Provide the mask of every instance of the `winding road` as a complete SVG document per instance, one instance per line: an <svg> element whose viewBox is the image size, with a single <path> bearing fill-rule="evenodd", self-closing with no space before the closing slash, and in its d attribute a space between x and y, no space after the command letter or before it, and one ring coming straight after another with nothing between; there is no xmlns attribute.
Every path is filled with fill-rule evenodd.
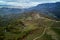
<svg viewBox="0 0 60 40"><path fill-rule="evenodd" d="M33 40L37 40L37 39L42 37L42 35L43 37L47 29L51 28L46 26L45 26L45 28L42 34L39 36L33 39ZM54 23L50 24L53 25L53 24Z"/></svg>

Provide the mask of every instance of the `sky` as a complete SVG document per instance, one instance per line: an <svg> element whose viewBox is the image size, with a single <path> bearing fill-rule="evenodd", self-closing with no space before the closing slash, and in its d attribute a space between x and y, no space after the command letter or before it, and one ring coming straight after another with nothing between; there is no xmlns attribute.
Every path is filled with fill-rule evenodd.
<svg viewBox="0 0 60 40"><path fill-rule="evenodd" d="M59 2L60 0L0 0L0 5L10 5L17 6L21 6L22 8L26 8L35 6L39 4L46 3L50 3Z"/></svg>

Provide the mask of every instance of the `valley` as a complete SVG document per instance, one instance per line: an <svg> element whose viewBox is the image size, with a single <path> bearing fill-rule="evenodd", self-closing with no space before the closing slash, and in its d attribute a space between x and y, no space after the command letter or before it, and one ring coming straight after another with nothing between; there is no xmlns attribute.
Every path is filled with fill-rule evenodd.
<svg viewBox="0 0 60 40"><path fill-rule="evenodd" d="M33 7L26 9L10 8L6 8L4 7L0 8L0 40L60 40L60 4L59 6L60 2L56 2L58 3L52 3L40 4L34 7ZM0 4L0 6L1 6L1 5ZM53 7L53 5L54 5L54 6ZM6 7L7 7L7 6L6 5ZM22 10L23 10L23 11L22 12Z"/></svg>

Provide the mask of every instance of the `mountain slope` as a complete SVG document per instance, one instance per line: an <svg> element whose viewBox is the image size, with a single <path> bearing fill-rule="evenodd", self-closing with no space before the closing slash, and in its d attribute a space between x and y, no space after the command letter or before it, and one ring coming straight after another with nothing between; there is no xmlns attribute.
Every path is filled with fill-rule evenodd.
<svg viewBox="0 0 60 40"><path fill-rule="evenodd" d="M55 2L57 3L50 3L40 4L34 7L28 9L27 12L29 10L30 11L34 11L41 12L45 14L51 16L52 14L55 18L56 17L60 19L60 2Z"/></svg>
<svg viewBox="0 0 60 40"><path fill-rule="evenodd" d="M0 40L59 40L60 38L59 37L60 37L60 34L59 33L60 33L59 29L60 30L59 27L60 27L60 21L52 20L52 19L48 18L48 16L46 17L41 14L33 11L33 12L28 12L28 13L19 14L14 16L14 15L11 14L11 15L7 16L7 18L5 18L5 16L1 18L0 16L0 32L2 32L0 33ZM15 16L21 15L17 18ZM56 29L56 27L58 28ZM58 26L58 27L57 27ZM57 31L56 31L57 30Z"/></svg>
<svg viewBox="0 0 60 40"><path fill-rule="evenodd" d="M15 14L22 13L24 9L23 8L19 6L15 6L7 5L0 5L0 15L4 15L11 14Z"/></svg>

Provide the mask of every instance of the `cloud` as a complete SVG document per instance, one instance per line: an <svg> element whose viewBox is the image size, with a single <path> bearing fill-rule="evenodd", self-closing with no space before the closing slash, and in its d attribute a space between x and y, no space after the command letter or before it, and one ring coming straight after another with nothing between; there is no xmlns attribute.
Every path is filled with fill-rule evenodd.
<svg viewBox="0 0 60 40"><path fill-rule="evenodd" d="M4 1L13 2L23 2L30 1L37 2L48 1L60 1L60 0L0 0L0 1Z"/></svg>
<svg viewBox="0 0 60 40"><path fill-rule="evenodd" d="M38 5L39 4L41 3L37 2L33 2L25 3L13 2L7 2L7 5L11 5L18 6L23 6L21 7L26 8Z"/></svg>
<svg viewBox="0 0 60 40"><path fill-rule="evenodd" d="M25 3L21 2L12 2L0 1L0 5L8 5L17 6L21 6L23 8L27 8L38 5L40 3L38 2L23 2Z"/></svg>
<svg viewBox="0 0 60 40"><path fill-rule="evenodd" d="M60 1L60 0L0 0L0 5L8 5L19 6L23 6L21 7L26 8L30 7L35 6L42 3L48 3Z"/></svg>
<svg viewBox="0 0 60 40"><path fill-rule="evenodd" d="M0 0L1 1L12 2L28 2L32 0Z"/></svg>
<svg viewBox="0 0 60 40"><path fill-rule="evenodd" d="M4 1L0 1L0 5L5 5L7 3Z"/></svg>

